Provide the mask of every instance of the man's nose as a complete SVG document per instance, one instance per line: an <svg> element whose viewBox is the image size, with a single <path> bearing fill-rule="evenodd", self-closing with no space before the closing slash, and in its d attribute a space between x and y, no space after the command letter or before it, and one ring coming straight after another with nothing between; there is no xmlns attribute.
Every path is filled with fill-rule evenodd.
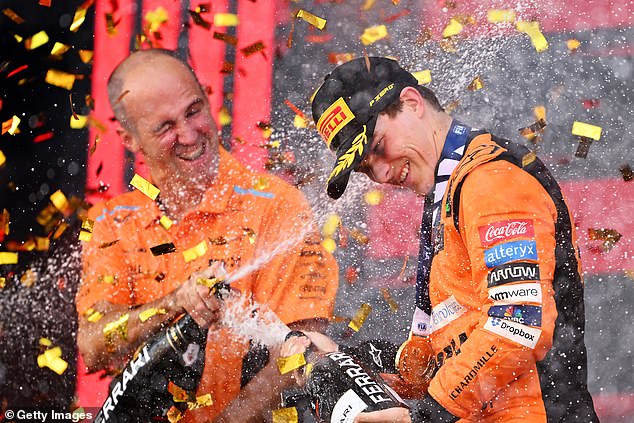
<svg viewBox="0 0 634 423"><path fill-rule="evenodd" d="M389 182L390 165L381 160L374 157L372 157L367 161L368 176L374 181L378 183L385 183Z"/></svg>
<svg viewBox="0 0 634 423"><path fill-rule="evenodd" d="M198 132L192 123L185 120L178 128L178 140L180 144L185 145L192 145L196 143L198 138Z"/></svg>

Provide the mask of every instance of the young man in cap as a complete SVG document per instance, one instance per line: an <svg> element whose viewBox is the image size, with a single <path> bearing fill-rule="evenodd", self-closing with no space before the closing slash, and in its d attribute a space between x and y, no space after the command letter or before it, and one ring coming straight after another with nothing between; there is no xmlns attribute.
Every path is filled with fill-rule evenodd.
<svg viewBox="0 0 634 423"><path fill-rule="evenodd" d="M360 414L356 421L450 422L459 420L494 422L598 421L586 383L586 351L584 343L583 285L574 224L559 187L541 161L524 147L468 127L446 114L432 91L419 85L415 77L388 58L374 58L350 60L330 73L314 97L312 108L318 130L338 158L328 180L328 194L335 199L343 194L353 169L375 181L408 188L425 198L417 282L416 307L409 343L430 343L436 370L425 397L410 411L400 408Z"/></svg>

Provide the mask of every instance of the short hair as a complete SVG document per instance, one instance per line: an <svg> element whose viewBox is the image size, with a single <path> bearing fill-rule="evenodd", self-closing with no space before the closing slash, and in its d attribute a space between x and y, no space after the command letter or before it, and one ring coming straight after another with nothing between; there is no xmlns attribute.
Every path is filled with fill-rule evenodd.
<svg viewBox="0 0 634 423"><path fill-rule="evenodd" d="M418 85L414 87L429 104L437 111L444 112L444 108L440 104L437 97L434 92L430 89L422 85ZM384 109L380 114L387 114L390 118L394 118L398 113L402 111L403 107L403 102L399 97Z"/></svg>
<svg viewBox="0 0 634 423"><path fill-rule="evenodd" d="M177 51L159 48L153 48L149 49L136 51L120 62L110 75L107 84L108 99L117 121L121 124L124 129L135 132L137 128L128 121L125 108L120 100L122 93L125 79L130 69L144 62L140 60L155 57L167 57L175 59L187 69L196 82L202 94L206 93L205 92L193 69L189 63L181 57Z"/></svg>

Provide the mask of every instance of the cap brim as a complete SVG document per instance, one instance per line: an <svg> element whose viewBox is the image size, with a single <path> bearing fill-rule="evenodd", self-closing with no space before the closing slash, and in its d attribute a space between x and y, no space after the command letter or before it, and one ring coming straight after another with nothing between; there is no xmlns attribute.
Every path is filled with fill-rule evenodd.
<svg viewBox="0 0 634 423"><path fill-rule="evenodd" d="M361 161L365 158L369 151L371 146L377 117L373 116L365 123L367 140L364 144L361 154L354 153L354 157L351 163L340 170L340 172L330 178L327 188L327 192L330 197L334 199L340 198L343 194L347 186L351 174L357 167ZM358 131L341 144L337 150L336 155L337 159L333 171L334 172L340 164L340 158L349 152L352 147L353 142L362 132Z"/></svg>

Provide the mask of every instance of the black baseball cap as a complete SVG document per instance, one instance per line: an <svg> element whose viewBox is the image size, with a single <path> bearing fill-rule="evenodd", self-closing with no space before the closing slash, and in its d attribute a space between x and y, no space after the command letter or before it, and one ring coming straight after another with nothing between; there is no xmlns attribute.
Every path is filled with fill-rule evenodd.
<svg viewBox="0 0 634 423"><path fill-rule="evenodd" d="M327 193L333 200L341 197L347 185L351 173L366 156L373 138L376 121L381 112L400 97L401 90L407 86L418 86L418 81L412 74L405 70L394 60L381 57L365 57L352 60L337 67L325 77L325 81L316 92L312 102L312 110L317 129L337 158L335 166L328 179Z"/></svg>

